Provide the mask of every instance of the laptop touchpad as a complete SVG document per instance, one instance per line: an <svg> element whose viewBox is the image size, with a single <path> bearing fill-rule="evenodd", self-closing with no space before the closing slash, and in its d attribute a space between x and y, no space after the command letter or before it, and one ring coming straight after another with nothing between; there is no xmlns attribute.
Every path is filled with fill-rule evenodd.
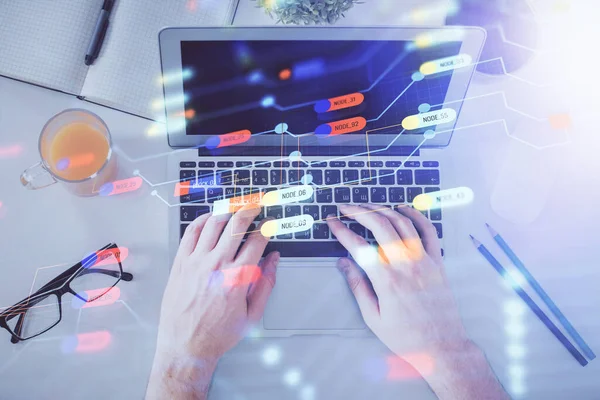
<svg viewBox="0 0 600 400"><path fill-rule="evenodd" d="M342 274L334 267L327 267L280 267L277 272L277 281L265 310L263 322L265 329L308 330L325 330L362 329L366 328L355 300Z"/></svg>

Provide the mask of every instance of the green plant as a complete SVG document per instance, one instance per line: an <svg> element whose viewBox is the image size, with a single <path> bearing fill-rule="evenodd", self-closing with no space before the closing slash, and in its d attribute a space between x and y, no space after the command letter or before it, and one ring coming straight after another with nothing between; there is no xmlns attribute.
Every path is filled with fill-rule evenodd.
<svg viewBox="0 0 600 400"><path fill-rule="evenodd" d="M307 25L312 24L332 24L342 17L345 17L344 13L355 5L364 3L357 0L253 0L257 2L258 7L262 7L272 18L277 19L277 23L290 24L303 24Z"/></svg>

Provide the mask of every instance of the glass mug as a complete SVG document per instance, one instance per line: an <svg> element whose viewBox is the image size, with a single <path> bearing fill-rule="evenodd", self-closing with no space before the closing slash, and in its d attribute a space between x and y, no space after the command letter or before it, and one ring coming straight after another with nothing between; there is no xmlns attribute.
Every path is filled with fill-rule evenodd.
<svg viewBox="0 0 600 400"><path fill-rule="evenodd" d="M69 109L61 112L51 118L42 129L39 139L39 148L41 161L25 170L20 177L21 182L27 189L40 189L60 181L71 192L80 196L94 196L98 194L102 185L113 180L117 172L117 159L112 150L112 143L109 129L101 118L91 112L81 109Z"/></svg>

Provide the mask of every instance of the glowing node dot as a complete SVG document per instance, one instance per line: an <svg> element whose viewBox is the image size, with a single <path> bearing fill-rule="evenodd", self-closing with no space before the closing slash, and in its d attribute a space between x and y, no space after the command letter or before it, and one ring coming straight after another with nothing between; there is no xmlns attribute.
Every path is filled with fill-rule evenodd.
<svg viewBox="0 0 600 400"><path fill-rule="evenodd" d="M303 400L314 400L315 398L315 389L313 386L309 385L305 385L300 391L300 399Z"/></svg>
<svg viewBox="0 0 600 400"><path fill-rule="evenodd" d="M281 124L276 125L274 129L275 133L280 134L282 134L288 131L288 124L284 123L279 123Z"/></svg>
<svg viewBox="0 0 600 400"><path fill-rule="evenodd" d="M289 156L290 161L300 161L302 155L300 151L293 151Z"/></svg>
<svg viewBox="0 0 600 400"><path fill-rule="evenodd" d="M313 177L311 174L307 174L302 177L300 181L301 181L302 184L307 185L311 184L313 181Z"/></svg>
<svg viewBox="0 0 600 400"><path fill-rule="evenodd" d="M279 72L279 79L282 80L287 80L291 78L292 72L291 70L286 68Z"/></svg>
<svg viewBox="0 0 600 400"><path fill-rule="evenodd" d="M139 176L139 170L137 169L135 170L134 170L132 174L135 176Z"/></svg>
<svg viewBox="0 0 600 400"><path fill-rule="evenodd" d="M261 71L257 70L256 71L252 71L248 76L247 78L249 83L254 84L258 83L262 81L264 77Z"/></svg>
<svg viewBox="0 0 600 400"><path fill-rule="evenodd" d="M301 379L301 372L297 369L290 369L284 374L283 379L286 384L290 386L296 386L300 383Z"/></svg>
<svg viewBox="0 0 600 400"><path fill-rule="evenodd" d="M427 139L433 139L435 136L435 131L431 130L428 130L424 132L424 138Z"/></svg>
<svg viewBox="0 0 600 400"><path fill-rule="evenodd" d="M267 108L273 106L275 103L275 97L270 95L268 95L264 97L263 98L261 101L261 106L265 108Z"/></svg>
<svg viewBox="0 0 600 400"><path fill-rule="evenodd" d="M426 103L422 103L424 104L419 105L418 110L419 112L424 113L430 111L431 107L430 104Z"/></svg>
<svg viewBox="0 0 600 400"><path fill-rule="evenodd" d="M268 366L273 366L278 365L281 359L281 351L279 347L272 346L267 348L263 351L262 358L263 363Z"/></svg>
<svg viewBox="0 0 600 400"><path fill-rule="evenodd" d="M413 73L411 77L412 80L416 82L421 81L423 80L425 76L421 72L417 71L418 72Z"/></svg>
<svg viewBox="0 0 600 400"><path fill-rule="evenodd" d="M154 189L151 193L152 196L157 196L157 191L155 190Z"/></svg>

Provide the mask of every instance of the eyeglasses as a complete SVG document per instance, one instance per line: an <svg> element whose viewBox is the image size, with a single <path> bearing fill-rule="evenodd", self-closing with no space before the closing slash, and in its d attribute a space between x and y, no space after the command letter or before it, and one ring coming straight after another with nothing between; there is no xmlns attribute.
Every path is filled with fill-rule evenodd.
<svg viewBox="0 0 600 400"><path fill-rule="evenodd" d="M128 281L133 280L133 275L122 270L120 251L116 244L111 243L88 256L53 279L31 295L0 313L0 326L12 334L11 342L16 343L36 337L46 332L58 324L62 318L62 312L61 299L64 294L70 293L86 303L92 302L102 297L121 280Z"/></svg>

